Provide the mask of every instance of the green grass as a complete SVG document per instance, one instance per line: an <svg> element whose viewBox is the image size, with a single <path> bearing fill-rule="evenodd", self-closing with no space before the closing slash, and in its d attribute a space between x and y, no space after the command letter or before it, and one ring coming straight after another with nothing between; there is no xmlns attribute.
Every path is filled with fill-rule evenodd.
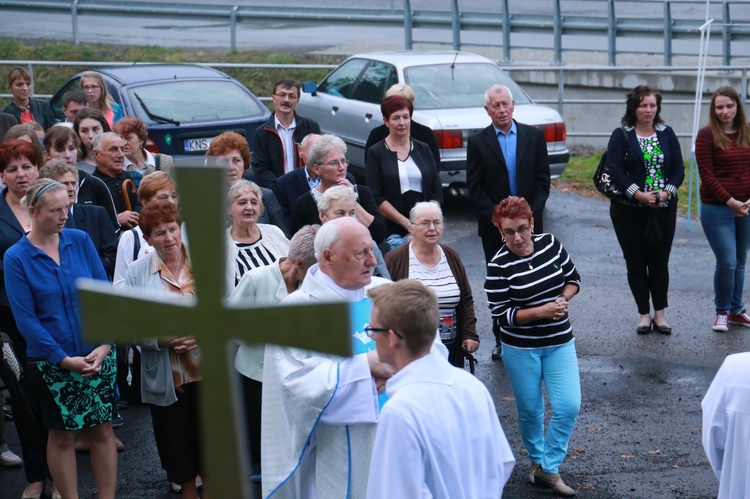
<svg viewBox="0 0 750 499"><path fill-rule="evenodd" d="M98 44L82 44L77 46L67 42L36 41L9 39L0 39L0 60L69 61L116 62L223 63L282 64L322 64L330 63L306 54L297 54L291 55L271 52L241 51L233 53L220 50L176 49L157 46L133 46ZM313 80L319 81L327 74L328 70L302 70L282 69L278 70L232 69L220 69L240 81L258 96L270 96L273 83L281 78L291 78L301 81ZM60 67L40 67L34 66L35 92L41 94L52 94L73 75L92 66ZM0 74L3 82L12 65L0 65ZM4 106L9 99L0 99L0 106Z"/></svg>
<svg viewBox="0 0 750 499"><path fill-rule="evenodd" d="M556 188L562 190L576 193L584 196L605 199L596 189L593 184L593 176L601 158L602 152L584 151L578 154L572 153L568 166L560 178L552 181L552 185ZM682 214L687 214L688 198L688 183L689 161L685 161L685 180L678 190L678 211Z"/></svg>

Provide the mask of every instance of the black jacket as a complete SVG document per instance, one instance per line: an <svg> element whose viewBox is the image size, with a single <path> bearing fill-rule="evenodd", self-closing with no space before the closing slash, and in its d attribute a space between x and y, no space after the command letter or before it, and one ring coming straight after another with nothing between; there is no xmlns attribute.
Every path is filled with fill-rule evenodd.
<svg viewBox="0 0 750 499"><path fill-rule="evenodd" d="M274 189L277 178L284 174L284 151L281 139L275 128L275 112L264 125L256 129L253 142L252 163L252 168L255 175L255 182L262 187ZM320 134L321 130L317 122L300 116L295 113L296 127L293 134L295 144L299 144L305 136L311 133ZM296 147L293 153L295 157L295 167L303 166Z"/></svg>
<svg viewBox="0 0 750 499"><path fill-rule="evenodd" d="M45 131L52 126L56 124L55 116L50 105L47 101L32 98L30 101L30 110L35 122L39 123L43 127ZM25 110L17 107L12 101L6 105L0 112L11 114L21 123L21 115Z"/></svg>
<svg viewBox="0 0 750 499"><path fill-rule="evenodd" d="M68 218L65 224L65 228L72 228L81 230L87 233L91 239L104 267L106 273L111 281L114 271L118 241L114 230L105 209L100 206L75 204L73 207L73 216Z"/></svg>
<svg viewBox="0 0 750 499"><path fill-rule="evenodd" d="M122 189L122 185L124 181L130 179L129 173L123 171L115 177L111 177L97 168L92 176L103 181L111 195L115 208L117 214L127 211L124 195ZM133 211L141 212L141 205L138 199L137 194L129 192L128 195Z"/></svg>
<svg viewBox="0 0 750 499"><path fill-rule="evenodd" d="M427 144L435 158L436 164L439 168L441 162L439 146L436 138L431 128L421 124L415 121L411 121L410 132L411 137ZM380 141L384 139L389 135L389 131L385 124L383 124L373 129L370 133L367 140L365 148L365 156L366 158L368 149Z"/></svg>
<svg viewBox="0 0 750 499"><path fill-rule="evenodd" d="M89 174L79 169L79 185L77 199L77 204L89 206L100 206L105 209L116 233L119 234L121 228L117 216L113 199L105 183L100 179Z"/></svg>

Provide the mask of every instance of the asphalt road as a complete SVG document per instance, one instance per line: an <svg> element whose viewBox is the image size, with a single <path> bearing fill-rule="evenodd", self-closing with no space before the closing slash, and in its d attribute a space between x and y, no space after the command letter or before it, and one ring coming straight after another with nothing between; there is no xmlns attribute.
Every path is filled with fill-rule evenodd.
<svg viewBox="0 0 750 499"><path fill-rule="evenodd" d="M722 360L728 354L750 350L750 330L734 327L722 335L709 330L713 319L712 284L713 257L698 222L687 232L684 218L679 220L672 253L669 319L675 331L671 336L636 336L637 312L626 283L625 266L608 217L608 203L553 190L547 207L545 227L559 237L574 260L582 276L583 290L569 305L579 358L583 399L580 417L573 434L567 460L560 469L567 483L579 489L581 498L652 498L656 497L715 498L717 484L702 450L700 402ZM460 251L474 291L482 345L478 353L477 375L490 390L518 463L507 487L505 498L552 497L550 493L531 488L525 481L529 462L518 431L513 396L502 363L489 360L491 348L490 318L483 289L484 265L472 209L462 200L448 200L444 241ZM127 424L116 432L127 448L119 457L118 499L151 499L170 497L152 440L148 410L140 405L122 412ZM21 469L0 468L0 498L19 498L24 485ZM81 498L94 498L95 489L87 455L78 455ZM6 431L12 450L20 452L12 423Z"/></svg>

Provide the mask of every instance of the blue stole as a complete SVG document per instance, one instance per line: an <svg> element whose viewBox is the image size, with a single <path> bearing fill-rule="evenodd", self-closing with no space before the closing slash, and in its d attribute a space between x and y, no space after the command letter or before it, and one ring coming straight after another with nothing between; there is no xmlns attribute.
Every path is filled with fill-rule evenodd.
<svg viewBox="0 0 750 499"><path fill-rule="evenodd" d="M350 304L350 322L352 334L352 349L354 355L366 353L376 349L375 342L365 333L364 328L370 321L370 315L373 304L369 298L364 299ZM381 410L388 398L385 391L378 395L379 405Z"/></svg>

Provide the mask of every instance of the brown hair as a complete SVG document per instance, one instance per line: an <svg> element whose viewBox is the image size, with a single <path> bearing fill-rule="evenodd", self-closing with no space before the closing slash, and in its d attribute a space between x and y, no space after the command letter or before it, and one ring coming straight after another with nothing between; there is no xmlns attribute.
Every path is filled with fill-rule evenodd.
<svg viewBox="0 0 750 499"><path fill-rule="evenodd" d="M67 144L68 141L72 139L80 158L80 141L78 136L72 128L67 126L59 125L58 126L54 126L47 130L44 140L44 145L45 151L49 151L54 148L64 148Z"/></svg>
<svg viewBox="0 0 750 499"><path fill-rule="evenodd" d="M750 132L742 104L740 96L734 88L727 86L722 86L715 91L711 99L709 111L709 127L711 130L715 147L721 150L725 150L730 148L731 142L724 132L722 125L715 111L715 102L718 96L722 96L726 97L733 101L737 108L737 111L733 123L734 128L737 130L738 135L736 145L741 148L746 148L750 147Z"/></svg>
<svg viewBox="0 0 750 499"><path fill-rule="evenodd" d="M660 116L662 97L660 93L656 88L644 85L637 86L627 94L626 107L626 112L621 121L622 125L631 127L635 126L637 119L636 114L636 110L639 106L644 98L651 95L655 97L657 106L657 111L654 117L654 124L662 124L663 122Z"/></svg>
<svg viewBox="0 0 750 499"><path fill-rule="evenodd" d="M368 295L378 309L377 317L382 327L391 329L403 336L406 348L413 356L428 352L435 338L440 319L437 298L433 290L427 287L418 280L404 279L391 284L384 284L368 290Z"/></svg>
<svg viewBox="0 0 750 499"><path fill-rule="evenodd" d="M25 81L31 82L32 80L30 73L26 70L20 67L15 67L8 73L7 80L7 85L9 89L17 79L22 79Z"/></svg>
<svg viewBox="0 0 750 499"><path fill-rule="evenodd" d="M220 156L236 150L240 153L244 163L244 170L248 169L251 163L251 156L247 139L238 133L229 131L216 136L211 142L205 156Z"/></svg>
<svg viewBox="0 0 750 499"><path fill-rule="evenodd" d="M520 218L524 218L530 221L533 219L533 213L524 197L510 196L506 198L499 204L494 207L492 217L492 221L493 225L499 228L503 219L508 218L513 219Z"/></svg>
<svg viewBox="0 0 750 499"><path fill-rule="evenodd" d="M117 121L114 125L113 131L119 134L124 138L131 133L136 134L141 141L145 141L148 137L147 129L142 121L136 117L128 116Z"/></svg>
<svg viewBox="0 0 750 499"><path fill-rule="evenodd" d="M46 162L44 166L39 171L39 178L48 178L56 181L62 174L70 173L74 174L77 184L79 180L79 174L78 169L74 166L61 159L55 159L53 158Z"/></svg>
<svg viewBox="0 0 750 499"><path fill-rule="evenodd" d="M180 214L176 207L169 205L162 205L152 204L143 208L139 215L139 226L145 236L150 236L155 227L162 224L174 222L178 225L182 225L182 219Z"/></svg>

